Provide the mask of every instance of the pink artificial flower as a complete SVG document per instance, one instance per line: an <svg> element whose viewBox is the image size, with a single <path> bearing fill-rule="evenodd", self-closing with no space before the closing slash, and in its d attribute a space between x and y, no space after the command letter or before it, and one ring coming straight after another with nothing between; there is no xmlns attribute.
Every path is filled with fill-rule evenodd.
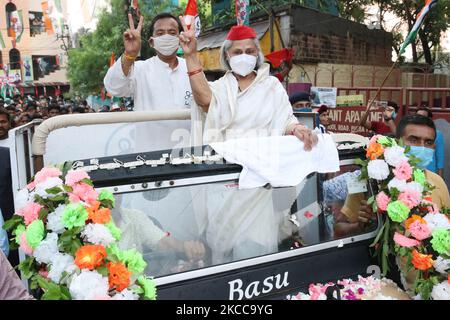
<svg viewBox="0 0 450 320"><path fill-rule="evenodd" d="M65 178L65 184L70 186L72 187L84 179L90 179L89 175L83 170L72 170L68 172Z"/></svg>
<svg viewBox="0 0 450 320"><path fill-rule="evenodd" d="M410 232L413 237L420 241L430 237L431 233L431 232L427 225L422 223L418 220L415 221L409 225L408 231Z"/></svg>
<svg viewBox="0 0 450 320"><path fill-rule="evenodd" d="M48 277L49 272L46 270L39 270L38 274L44 278L47 279Z"/></svg>
<svg viewBox="0 0 450 320"><path fill-rule="evenodd" d="M28 243L26 239L26 232L23 232L20 236L20 249L26 254L30 256L33 254L33 249Z"/></svg>
<svg viewBox="0 0 450 320"><path fill-rule="evenodd" d="M411 209L420 204L422 196L421 193L415 190L409 189L407 189L399 195L398 200L402 201L409 209Z"/></svg>
<svg viewBox="0 0 450 320"><path fill-rule="evenodd" d="M73 191L69 194L69 198L71 202L78 202L83 201L88 203L89 204L94 204L98 197L98 194L93 187L85 183L79 183L73 186Z"/></svg>
<svg viewBox="0 0 450 320"><path fill-rule="evenodd" d="M395 175L396 178L400 180L408 180L411 178L412 172L412 168L409 163L405 160L403 160L397 165L393 171Z"/></svg>
<svg viewBox="0 0 450 320"><path fill-rule="evenodd" d="M26 225L28 225L35 220L38 219L39 213L43 206L39 204L33 202L29 202L24 208L18 210L17 215L24 217L24 221Z"/></svg>
<svg viewBox="0 0 450 320"><path fill-rule="evenodd" d="M45 167L37 173L36 173L33 183L34 181L34 186L40 183L44 182L49 178L54 177L58 177L62 175L62 172L57 168L49 168Z"/></svg>
<svg viewBox="0 0 450 320"><path fill-rule="evenodd" d="M382 210L382 211L386 211L388 205L391 200L389 196L387 196L385 192L380 192L376 197L376 201L378 208Z"/></svg>
<svg viewBox="0 0 450 320"><path fill-rule="evenodd" d="M33 181L28 184L27 185L27 189L30 190L34 189L36 185L34 181Z"/></svg>
<svg viewBox="0 0 450 320"><path fill-rule="evenodd" d="M394 235L393 239L396 244L402 247L412 247L416 246L420 244L420 242L414 239L411 239L400 234L401 233L396 232Z"/></svg>
<svg viewBox="0 0 450 320"><path fill-rule="evenodd" d="M376 143L377 143L378 138L382 136L380 135L376 135L372 136L371 140L370 138L369 144Z"/></svg>
<svg viewBox="0 0 450 320"><path fill-rule="evenodd" d="M432 203L432 205L427 207L428 212L431 213L435 214L440 213L439 207L434 203Z"/></svg>

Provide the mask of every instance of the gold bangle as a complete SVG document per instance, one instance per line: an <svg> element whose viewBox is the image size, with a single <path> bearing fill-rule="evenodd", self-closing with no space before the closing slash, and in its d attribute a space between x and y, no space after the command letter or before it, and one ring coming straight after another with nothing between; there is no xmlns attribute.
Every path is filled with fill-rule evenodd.
<svg viewBox="0 0 450 320"><path fill-rule="evenodd" d="M138 56L132 56L128 55L125 53L123 53L123 56L126 60L131 61L135 61L137 57Z"/></svg>

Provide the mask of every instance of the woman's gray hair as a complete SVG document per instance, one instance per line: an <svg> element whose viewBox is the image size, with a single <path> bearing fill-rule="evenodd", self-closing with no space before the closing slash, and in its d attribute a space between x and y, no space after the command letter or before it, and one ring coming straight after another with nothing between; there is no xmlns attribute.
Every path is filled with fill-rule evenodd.
<svg viewBox="0 0 450 320"><path fill-rule="evenodd" d="M231 48L233 44L233 40L225 40L220 49L220 62L224 70L228 71L231 70L231 66L229 64L228 60L227 51ZM258 53L256 65L255 69L257 70L264 62L264 56L261 49L258 38L253 39L253 40L258 51Z"/></svg>

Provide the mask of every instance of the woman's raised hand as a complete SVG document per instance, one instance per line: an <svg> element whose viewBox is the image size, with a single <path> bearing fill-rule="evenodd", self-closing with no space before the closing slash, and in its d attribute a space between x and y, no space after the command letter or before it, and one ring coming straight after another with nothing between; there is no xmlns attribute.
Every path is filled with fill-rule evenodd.
<svg viewBox="0 0 450 320"><path fill-rule="evenodd" d="M195 35L196 31L195 29L196 27L194 21L191 22L191 28L189 29L186 24L184 20L184 17L180 16L179 18L181 22L183 29L179 36L180 40L180 44L182 48L185 55L189 55L197 52L197 41Z"/></svg>

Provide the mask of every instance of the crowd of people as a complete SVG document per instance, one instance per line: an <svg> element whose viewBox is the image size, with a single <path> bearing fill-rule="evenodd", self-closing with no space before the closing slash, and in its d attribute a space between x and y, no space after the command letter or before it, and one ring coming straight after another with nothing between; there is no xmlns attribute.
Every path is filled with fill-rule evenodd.
<svg viewBox="0 0 450 320"><path fill-rule="evenodd" d="M168 13L164 13L155 17L150 25L150 38L148 44L156 50L157 55L144 61L137 61L141 46L142 16L135 28L133 17L129 15L129 28L124 34L124 53L107 72L104 81L105 89L116 97L134 97L134 110L140 111L188 108L192 110L192 140L196 146L250 136L258 129L258 136L274 136L291 135L301 140L307 153L318 143L318 133L299 122L293 111L310 111L319 113L320 132L325 133L330 122L327 105L312 110L309 94L303 91L289 97L279 78L270 75L270 66L265 62L255 30L246 26L233 26L220 50L220 60L226 75L214 82L208 82L197 54L197 42L194 28L187 28L184 19L179 19ZM267 192L259 189L240 194L239 208L232 212L217 210L208 212L208 225L204 226L207 240L218 262L226 261L226 257L238 257L248 246L255 256L273 252L266 244L274 228L267 232L251 232L256 229L265 230L270 213L269 206L261 209L261 203L268 199ZM360 124L375 133L396 136L405 140L419 158L426 157L424 168L443 174L443 152L434 147L444 142L436 142L439 137L431 120L432 114L428 109L420 109L416 115L402 119L400 128L396 126L399 107L390 101L385 109L383 122L368 121L368 112L362 116ZM85 101L75 102L58 97L54 98L25 99L21 97L0 101L0 141L7 136L8 129L39 118L44 119L62 114L96 112ZM169 141L173 131L180 128L181 123L174 121L167 124L145 124L136 135L147 140L151 137L153 142ZM350 224L364 223L373 218L374 213L360 208L355 215L339 222ZM442 189L445 205L450 205L445 184L434 176L434 184ZM118 105L106 111L126 111L127 107ZM255 214L259 217L252 223L247 223L249 217ZM185 57L176 56L180 45ZM223 198L232 203L234 198L228 195ZM225 230L216 228L223 225L230 226ZM423 149L433 150L431 154ZM174 147L167 143L166 148Z"/></svg>
<svg viewBox="0 0 450 320"><path fill-rule="evenodd" d="M69 99L64 99L63 95L45 97L41 95L40 97L15 95L14 97L0 98L0 110L1 114L6 112L9 116L10 119L11 129L25 124L36 119L47 119L59 115L83 113L127 111L131 109L128 102L126 106L125 101L119 101L112 103L110 107L106 105L95 109L89 105L87 101L79 99L75 100Z"/></svg>

